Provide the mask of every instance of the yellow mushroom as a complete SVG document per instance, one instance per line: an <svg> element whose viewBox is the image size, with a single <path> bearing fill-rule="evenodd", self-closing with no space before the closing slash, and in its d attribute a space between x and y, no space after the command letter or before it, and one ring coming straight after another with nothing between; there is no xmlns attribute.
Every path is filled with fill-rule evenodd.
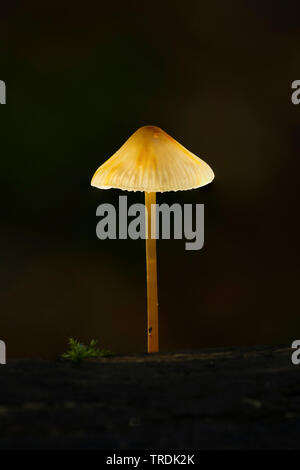
<svg viewBox="0 0 300 470"><path fill-rule="evenodd" d="M156 192L161 192L193 189L206 185L214 179L214 174L209 165L192 153L161 129L155 126L144 126L137 130L122 146L117 152L98 168L91 181L92 186L102 189L116 188L129 191L145 191L145 205L147 209L147 229L146 248L147 282L148 337L148 352L155 352L159 351L158 334L158 307L156 253L156 239L151 237L151 221L152 223L152 234L154 225L151 219L151 205L156 203Z"/></svg>

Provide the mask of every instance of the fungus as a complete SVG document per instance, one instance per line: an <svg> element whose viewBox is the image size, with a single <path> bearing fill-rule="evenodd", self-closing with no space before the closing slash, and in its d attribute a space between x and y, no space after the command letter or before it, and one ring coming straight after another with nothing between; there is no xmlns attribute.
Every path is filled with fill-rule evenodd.
<svg viewBox="0 0 300 470"><path fill-rule="evenodd" d="M148 352L155 352L159 351L158 330L158 305L157 280L156 238L151 235L155 233L155 220L152 221L151 206L156 204L156 192L163 192L194 189L209 184L214 178L214 174L209 165L192 153L161 129L155 126L144 126L137 130L122 146L117 152L98 168L91 181L91 185L100 189L116 188L128 191L145 191L146 223L146 255L147 277Z"/></svg>

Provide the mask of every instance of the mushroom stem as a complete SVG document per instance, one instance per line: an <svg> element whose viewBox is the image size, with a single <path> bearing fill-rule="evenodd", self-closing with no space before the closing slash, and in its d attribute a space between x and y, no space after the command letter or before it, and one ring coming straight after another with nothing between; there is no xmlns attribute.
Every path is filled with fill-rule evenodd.
<svg viewBox="0 0 300 470"><path fill-rule="evenodd" d="M151 205L156 203L156 192L145 192L145 205L147 210L146 229L146 255L147 277L147 307L148 317L147 321L148 331L148 352L158 352L159 348L158 337L158 305L157 282L157 269L156 246L156 239L151 237L151 209ZM155 226L156 220L153 220L152 225L154 229L153 235L157 232Z"/></svg>

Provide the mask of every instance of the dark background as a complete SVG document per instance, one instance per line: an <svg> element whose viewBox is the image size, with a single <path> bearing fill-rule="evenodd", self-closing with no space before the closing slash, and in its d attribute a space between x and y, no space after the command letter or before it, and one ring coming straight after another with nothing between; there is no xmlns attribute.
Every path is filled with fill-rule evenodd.
<svg viewBox="0 0 300 470"><path fill-rule="evenodd" d="M1 141L1 249L0 338L6 341L8 357L55 357L65 349L68 337L73 335L86 342L95 336L106 347L116 352L142 351L146 350L146 314L145 247L143 241L100 241L95 237L96 207L103 202L117 202L121 191L114 190L102 191L89 186L95 169L115 152L138 127L148 124L160 126L190 150L207 161L216 174L214 183L198 190L158 194L158 202L205 203L205 247L198 252L184 251L184 241L158 241L158 258L161 350L171 350L242 344L290 342L299 337L299 193L300 108L291 103L291 82L299 78L300 3L295 1L250 0L97 2L33 1L19 2L11 1L0 7L0 78L7 84L7 104L0 109ZM143 202L143 193L128 193L129 202Z"/></svg>

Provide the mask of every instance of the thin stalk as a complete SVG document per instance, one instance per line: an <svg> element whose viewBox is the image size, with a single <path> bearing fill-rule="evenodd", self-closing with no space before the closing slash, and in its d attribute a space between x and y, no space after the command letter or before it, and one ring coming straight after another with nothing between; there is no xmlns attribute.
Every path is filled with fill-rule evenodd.
<svg viewBox="0 0 300 470"><path fill-rule="evenodd" d="M159 348L158 335L158 305L157 282L157 268L156 245L156 239L151 237L151 205L156 203L156 192L151 193L145 192L145 205L147 210L146 227L146 232L147 236L146 241L146 255L147 277L147 310L148 314L147 318L148 334L148 352L158 352ZM154 234L156 233L155 226L155 219L152 223L152 228L154 228Z"/></svg>

